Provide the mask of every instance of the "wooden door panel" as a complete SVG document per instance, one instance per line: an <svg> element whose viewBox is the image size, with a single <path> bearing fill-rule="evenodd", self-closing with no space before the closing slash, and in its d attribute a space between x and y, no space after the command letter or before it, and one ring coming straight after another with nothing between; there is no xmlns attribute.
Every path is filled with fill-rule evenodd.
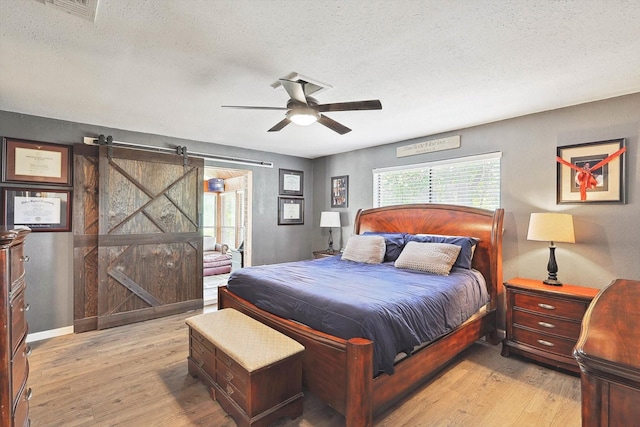
<svg viewBox="0 0 640 427"><path fill-rule="evenodd" d="M203 164L202 159L190 159L185 166L181 156L100 147L100 213L98 247L99 280L98 285L98 329L156 317L202 306L202 269L200 216Z"/></svg>
<svg viewBox="0 0 640 427"><path fill-rule="evenodd" d="M74 147L74 182L73 219L74 247L73 251L74 261L74 332L81 332L96 329L97 324L98 262L98 197L98 173L99 155L97 147L92 147L76 143Z"/></svg>

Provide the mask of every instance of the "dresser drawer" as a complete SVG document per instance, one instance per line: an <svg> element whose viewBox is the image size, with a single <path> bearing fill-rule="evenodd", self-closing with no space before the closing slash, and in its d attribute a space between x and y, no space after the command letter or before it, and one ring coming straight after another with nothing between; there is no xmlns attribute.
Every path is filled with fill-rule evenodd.
<svg viewBox="0 0 640 427"><path fill-rule="evenodd" d="M27 331L27 325L25 317L25 303L24 292L20 292L13 300L10 305L11 309L11 321L12 327L10 332L12 347L11 345L12 352L15 352L21 340L24 338Z"/></svg>
<svg viewBox="0 0 640 427"><path fill-rule="evenodd" d="M526 329L514 325L513 330L513 340L520 343L528 345L546 352L553 353L567 357L572 357L572 352L577 340L566 339Z"/></svg>
<svg viewBox="0 0 640 427"><path fill-rule="evenodd" d="M13 358L11 363L12 377L12 388L13 402L15 402L20 392L25 386L28 374L28 362L27 358L31 350L24 339L19 345L18 349Z"/></svg>
<svg viewBox="0 0 640 427"><path fill-rule="evenodd" d="M197 340L192 337L190 347L191 357L194 361L199 369L203 370L212 380L215 378L215 353L210 351L204 344Z"/></svg>
<svg viewBox="0 0 640 427"><path fill-rule="evenodd" d="M13 291L12 290L12 285L25 275L25 259L23 251L25 245L18 245L10 247L10 252L11 266L10 275L9 292Z"/></svg>
<svg viewBox="0 0 640 427"><path fill-rule="evenodd" d="M514 307L521 308L539 313L581 321L582 318L588 306L588 302L572 300L565 300L546 295L537 295L525 294L516 292L514 295Z"/></svg>
<svg viewBox="0 0 640 427"><path fill-rule="evenodd" d="M13 423L13 427L27 427L31 424L28 419L29 401L31 397L31 389L25 389L22 394L18 397L18 401L14 412Z"/></svg>
<svg viewBox="0 0 640 427"><path fill-rule="evenodd" d="M577 340L580 334L581 324L577 322L553 317L536 313L527 312L516 309L513 313L513 321L514 325L519 325L540 331L541 332L555 335L575 340Z"/></svg>

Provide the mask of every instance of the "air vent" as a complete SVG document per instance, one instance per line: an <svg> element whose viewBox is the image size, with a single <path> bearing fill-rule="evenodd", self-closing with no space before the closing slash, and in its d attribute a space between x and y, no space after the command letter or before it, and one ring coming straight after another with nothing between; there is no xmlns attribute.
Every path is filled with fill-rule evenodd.
<svg viewBox="0 0 640 427"><path fill-rule="evenodd" d="M70 14L90 21L95 22L98 4L98 0L45 0L45 4L53 6L58 9Z"/></svg>

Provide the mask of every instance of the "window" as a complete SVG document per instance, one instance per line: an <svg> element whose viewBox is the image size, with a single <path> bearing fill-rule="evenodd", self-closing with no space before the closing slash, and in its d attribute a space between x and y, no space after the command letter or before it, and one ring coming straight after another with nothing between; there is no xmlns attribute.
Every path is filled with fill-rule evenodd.
<svg viewBox="0 0 640 427"><path fill-rule="evenodd" d="M501 152L425 163L394 167L373 169L373 175L374 207L378 207L401 204L422 203L434 203L459 205L489 209L495 209L500 207L500 164Z"/></svg>
<svg viewBox="0 0 640 427"><path fill-rule="evenodd" d="M217 197L217 193L204 192L203 209L203 235L217 237L216 228Z"/></svg>

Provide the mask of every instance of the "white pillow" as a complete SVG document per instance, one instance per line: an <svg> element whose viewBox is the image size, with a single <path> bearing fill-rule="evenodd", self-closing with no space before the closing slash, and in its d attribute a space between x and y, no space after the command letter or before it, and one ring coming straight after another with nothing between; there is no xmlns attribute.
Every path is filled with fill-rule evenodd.
<svg viewBox="0 0 640 427"><path fill-rule="evenodd" d="M415 270L428 272L440 275L448 275L459 254L461 247L456 245L444 243L425 243L409 241L405 246L394 265L397 268Z"/></svg>
<svg viewBox="0 0 640 427"><path fill-rule="evenodd" d="M216 238L211 236L204 236L203 239L203 251L213 251L215 250Z"/></svg>
<svg viewBox="0 0 640 427"><path fill-rule="evenodd" d="M358 262L373 264L378 264L383 261L386 249L384 236L368 235L356 235L349 238L341 258L343 260L348 260Z"/></svg>

